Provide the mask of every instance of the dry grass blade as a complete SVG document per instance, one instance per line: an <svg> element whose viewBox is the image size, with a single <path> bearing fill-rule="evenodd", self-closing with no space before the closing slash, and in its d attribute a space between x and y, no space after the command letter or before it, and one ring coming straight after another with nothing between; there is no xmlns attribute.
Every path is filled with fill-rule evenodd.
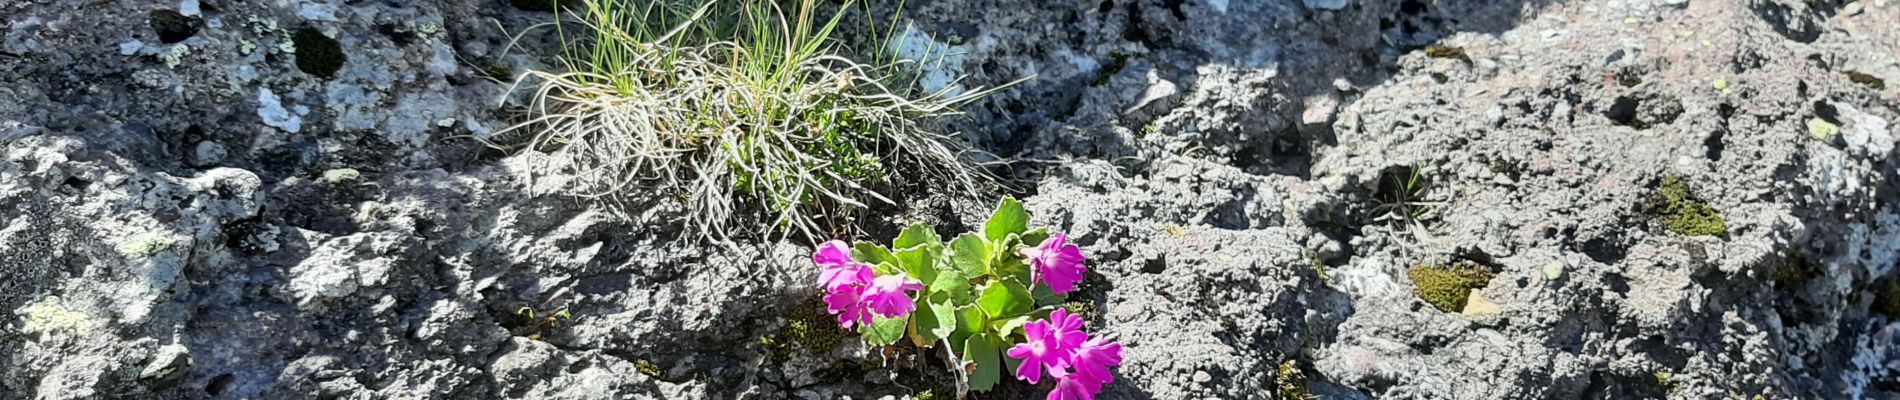
<svg viewBox="0 0 1900 400"><path fill-rule="evenodd" d="M972 90L952 97L943 92L911 95L897 77L907 61L867 64L834 54L831 34L840 18L819 19L815 0L799 0L787 10L768 0L734 0L689 4L685 1L582 0L581 25L592 35L567 72L531 71L515 83L534 82L529 119L502 131L530 133L517 147L553 155L547 171L573 177L572 193L620 207L647 207L656 192L684 200L688 229L710 238L727 241L735 233L798 234L815 239L835 233L836 221L844 211L897 202L891 191L900 184L921 184L943 193L971 195L987 189L991 176L964 157L969 150L953 137L930 130L928 119L955 114L954 108L997 90ZM762 222L765 229L735 229L737 223ZM663 33L648 27L665 22Z"/></svg>

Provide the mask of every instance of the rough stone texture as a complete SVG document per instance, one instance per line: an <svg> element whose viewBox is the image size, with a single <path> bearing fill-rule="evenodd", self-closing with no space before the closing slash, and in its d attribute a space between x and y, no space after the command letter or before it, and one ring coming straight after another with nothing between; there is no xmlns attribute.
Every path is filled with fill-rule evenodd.
<svg viewBox="0 0 1900 400"><path fill-rule="evenodd" d="M1900 163L1893 155L1900 114L1900 10L1894 1L1517 0L1478 2L1404 0L946 0L905 3L918 40L935 40L961 62L932 66L969 89L1037 76L983 101L947 124L1001 162L1039 224L1070 232L1092 261L1079 294L1092 331L1118 338L1128 350L1105 399L1270 398L1286 361L1306 375L1306 391L1322 398L1886 398L1900 396L1900 318L1873 311L1876 291L1900 276ZM0 226L0 398L510 398L872 398L948 392L937 358L906 347L885 352L847 340L824 350L782 339L791 318L817 302L807 245L791 242L714 246L681 237L669 202L630 217L564 194L544 155L486 151L475 141L506 125L518 103L501 80L551 64L551 31L527 29L552 17L529 1L38 1L0 3ZM1478 312L1445 313L1415 297L1408 267L1470 262L1495 272ZM1726 235L1686 237L1667 232L1647 199L1664 176L1678 177L1726 221ZM867 233L922 219L951 234L976 224L993 201L934 197L870 223ZM310 74L323 50L299 51L293 38L307 28L336 41L344 56L334 75ZM1010 381L986 398L1039 397L1039 388ZM1835 137L1815 138L1806 128L1816 118L1840 128ZM1414 192L1389 184L1415 170L1427 182ZM1415 219L1391 216L1400 205L1425 208Z"/></svg>

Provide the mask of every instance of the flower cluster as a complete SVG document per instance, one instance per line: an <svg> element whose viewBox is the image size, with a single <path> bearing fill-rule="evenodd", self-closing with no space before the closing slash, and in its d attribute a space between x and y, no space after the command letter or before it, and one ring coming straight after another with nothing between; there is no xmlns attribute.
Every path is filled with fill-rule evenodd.
<svg viewBox="0 0 1900 400"><path fill-rule="evenodd" d="M1056 381L1048 395L1049 400L1093 399L1113 378L1109 369L1121 363L1121 345L1082 331L1083 320L1064 309L1068 293L1076 291L1086 273L1086 256L1063 233L1028 229L1029 216L1019 202L1006 198L979 232L964 233L946 242L928 225L913 225L901 232L888 248L874 243L858 243L855 247L838 240L822 244L813 255L813 262L823 269L817 281L825 291L824 302L842 328L859 332L866 343L879 346L892 345L907 337L917 347L947 346L946 352L969 390L987 391L1000 381L1007 368L1004 357L1020 361L1014 373L1018 379L1039 385L1045 372Z"/></svg>
<svg viewBox="0 0 1900 400"><path fill-rule="evenodd" d="M1058 380L1053 391L1048 394L1048 400L1093 399L1104 385L1114 380L1108 369L1121 363L1121 346L1104 338L1090 339L1087 333L1081 330L1084 321L1058 308L1048 318L1028 323L1022 328L1028 341L1016 345L1007 351L1007 356L1022 361L1015 373L1018 379L1034 384L1039 383L1043 370Z"/></svg>
<svg viewBox="0 0 1900 400"><path fill-rule="evenodd" d="M856 325L871 325L873 314L893 318L904 317L916 308L908 293L923 289L921 282L908 278L902 271L878 277L871 265L858 262L851 257L845 242L835 240L822 244L813 256L814 262L824 268L820 275L819 283L824 287L827 293L824 299L829 313L833 314L842 328L850 330Z"/></svg>

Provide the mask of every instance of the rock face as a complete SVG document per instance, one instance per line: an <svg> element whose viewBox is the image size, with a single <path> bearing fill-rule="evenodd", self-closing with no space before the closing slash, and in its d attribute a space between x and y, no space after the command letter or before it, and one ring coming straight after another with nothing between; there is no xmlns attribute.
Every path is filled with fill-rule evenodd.
<svg viewBox="0 0 1900 400"><path fill-rule="evenodd" d="M1900 117L1900 7L1892 1L1397 0L946 0L905 3L914 36L961 58L932 68L969 89L1037 76L981 102L946 125L1001 160L1039 224L1068 232L1092 259L1077 299L1092 331L1118 338L1128 350L1103 398L1589 398L1893 398L1900 388L1900 163L1893 155ZM557 65L548 4L531 0L114 2L45 0L0 3L0 166L0 398L510 398L876 398L953 392L931 355L865 348L818 311L808 245L790 241L720 247L682 237L674 205L622 216L565 193L547 155L484 150L519 105L504 82L523 70ZM1410 268L1458 264L1486 269L1492 278L1457 313L1420 300ZM1001 192L977 200L936 196L868 223L868 233L920 218L953 232L974 225ZM1011 381L984 398L1038 397L1042 389Z"/></svg>

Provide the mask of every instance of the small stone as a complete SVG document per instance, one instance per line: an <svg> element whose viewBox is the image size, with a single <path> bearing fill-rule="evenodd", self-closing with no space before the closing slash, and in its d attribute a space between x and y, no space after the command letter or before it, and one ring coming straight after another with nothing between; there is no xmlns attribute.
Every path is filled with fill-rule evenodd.
<svg viewBox="0 0 1900 400"><path fill-rule="evenodd" d="M1864 6L1860 2L1848 3L1843 9L1843 12L1848 15L1852 16L1856 16L1861 14L1864 10Z"/></svg>
<svg viewBox="0 0 1900 400"><path fill-rule="evenodd" d="M215 165L224 160L227 155L227 151L225 147L216 141L204 141L199 143L195 146L191 162L195 166L202 167Z"/></svg>
<svg viewBox="0 0 1900 400"><path fill-rule="evenodd" d="M1500 307L1495 303L1490 301L1480 294L1482 292L1474 290L1470 294L1462 314L1471 318L1478 318L1494 316L1500 313Z"/></svg>
<svg viewBox="0 0 1900 400"><path fill-rule="evenodd" d="M181 345L174 344L159 348L150 361L140 372L139 377L140 382L154 383L172 382L185 375L192 362L187 348Z"/></svg>
<svg viewBox="0 0 1900 400"><path fill-rule="evenodd" d="M1332 121L1337 109L1337 101L1330 96L1315 96L1310 98L1306 101L1307 107L1302 113L1302 123L1306 125L1313 125L1328 124Z"/></svg>
<svg viewBox="0 0 1900 400"><path fill-rule="evenodd" d="M1211 382L1213 378L1210 374L1204 371L1196 371L1193 375L1193 380L1198 383L1204 383Z"/></svg>
<svg viewBox="0 0 1900 400"><path fill-rule="evenodd" d="M359 178L361 174L358 170L350 168L339 168L322 172L321 181L330 184L338 184L354 180Z"/></svg>
<svg viewBox="0 0 1900 400"><path fill-rule="evenodd" d="M1356 90L1355 85L1348 79L1342 77L1334 79L1332 83L1335 89L1341 92L1351 92Z"/></svg>

